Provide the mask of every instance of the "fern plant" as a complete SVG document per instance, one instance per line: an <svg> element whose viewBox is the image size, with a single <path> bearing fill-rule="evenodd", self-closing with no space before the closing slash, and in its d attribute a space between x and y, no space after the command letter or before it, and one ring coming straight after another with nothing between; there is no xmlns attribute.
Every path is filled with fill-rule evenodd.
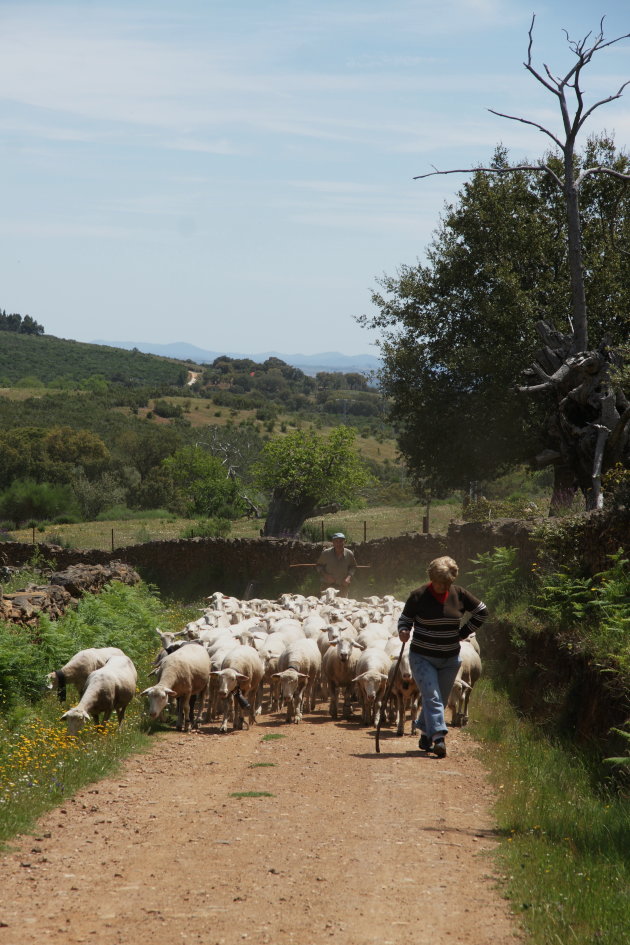
<svg viewBox="0 0 630 945"><path fill-rule="evenodd" d="M524 595L525 587L517 561L517 552L516 548L498 547L491 552L479 554L478 558L472 559L472 563L476 566L470 573L475 589L489 606L495 608L499 605L513 602Z"/></svg>

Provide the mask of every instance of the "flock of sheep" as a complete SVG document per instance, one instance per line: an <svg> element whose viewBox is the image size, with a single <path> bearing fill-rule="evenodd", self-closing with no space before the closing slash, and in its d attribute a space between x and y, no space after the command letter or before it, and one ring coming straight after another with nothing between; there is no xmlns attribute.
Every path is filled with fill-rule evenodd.
<svg viewBox="0 0 630 945"><path fill-rule="evenodd" d="M344 716L351 717L354 704L359 703L363 725L379 725L381 719L396 726L397 735L403 736L408 714L413 732L420 697L410 670L408 655L397 635L397 620L404 604L390 596L364 598L361 602L341 597L330 587L319 598L285 593L276 601L260 599L244 601L215 592L209 598L201 617L176 633L157 631L162 647L151 670L157 681L139 695L147 700L149 717L156 720L170 703L177 702L177 729L187 731L222 716L220 731L243 728L245 709L251 725L262 712L279 712L286 707L286 721L300 723L305 712L313 712L318 702L328 701L331 718L338 718L342 694ZM136 693L137 673L132 661L117 647L80 650L66 665L48 675L48 688L57 688L60 699L66 699L66 684L73 683L82 698L62 716L71 734L76 734L84 721L107 721L115 710L121 726L126 708ZM452 725L466 725L470 692L481 672L480 648L473 633L461 645L462 665L448 701ZM388 705L382 705L388 692Z"/></svg>

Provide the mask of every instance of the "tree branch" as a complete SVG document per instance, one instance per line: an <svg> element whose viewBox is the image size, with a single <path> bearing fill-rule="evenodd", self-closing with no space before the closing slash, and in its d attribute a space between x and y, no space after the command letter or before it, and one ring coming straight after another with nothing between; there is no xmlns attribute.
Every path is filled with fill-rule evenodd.
<svg viewBox="0 0 630 945"><path fill-rule="evenodd" d="M524 164L503 168L479 166L481 167L459 169L439 170L434 167L434 170L425 174L414 176L413 180L423 179L431 176L444 175L458 173L473 173L477 171L488 173L505 174L520 171L545 172L550 175L560 188L564 188L561 180L549 166L541 164L537 165L530 165Z"/></svg>
<svg viewBox="0 0 630 945"><path fill-rule="evenodd" d="M586 177L591 176L597 173L603 173L625 181L630 181L630 174L626 174L604 166L595 166L583 170L576 180L576 187L579 187L582 182Z"/></svg>
<svg viewBox="0 0 630 945"><path fill-rule="evenodd" d="M620 98L625 88L630 84L630 79L629 81L624 82L616 94L612 95L593 104L582 116L577 127L579 129L587 119L598 107Z"/></svg>
<svg viewBox="0 0 630 945"><path fill-rule="evenodd" d="M517 121L534 127L541 131L551 138L561 150L565 150L561 141L548 129L538 123L521 117L509 115L509 114L499 112L493 109L488 109L488 111L495 115L511 120Z"/></svg>

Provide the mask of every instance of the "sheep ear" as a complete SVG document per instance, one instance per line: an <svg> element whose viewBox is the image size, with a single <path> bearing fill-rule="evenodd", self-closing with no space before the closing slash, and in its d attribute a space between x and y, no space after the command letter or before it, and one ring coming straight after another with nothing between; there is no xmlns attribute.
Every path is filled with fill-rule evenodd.
<svg viewBox="0 0 630 945"><path fill-rule="evenodd" d="M176 693L173 689L165 687L164 690L167 695L176 695Z"/></svg>
<svg viewBox="0 0 630 945"><path fill-rule="evenodd" d="M150 693L152 688L151 686L140 693L139 694L140 696L144 696Z"/></svg>
<svg viewBox="0 0 630 945"><path fill-rule="evenodd" d="M388 680L389 678L390 677L386 674L381 673L381 679L384 680Z"/></svg>
<svg viewBox="0 0 630 945"><path fill-rule="evenodd" d="M298 676L302 678L309 678L307 674L299 672L298 671Z"/></svg>
<svg viewBox="0 0 630 945"><path fill-rule="evenodd" d="M68 716L68 712L66 712L61 716L61 720L64 720Z"/></svg>
<svg viewBox="0 0 630 945"><path fill-rule="evenodd" d="M364 650L366 647L362 644L359 643L355 641L352 641L352 645L357 648L361 650Z"/></svg>
<svg viewBox="0 0 630 945"><path fill-rule="evenodd" d="M239 673L237 671L236 676L239 679L248 679L250 678L246 675L241 673Z"/></svg>

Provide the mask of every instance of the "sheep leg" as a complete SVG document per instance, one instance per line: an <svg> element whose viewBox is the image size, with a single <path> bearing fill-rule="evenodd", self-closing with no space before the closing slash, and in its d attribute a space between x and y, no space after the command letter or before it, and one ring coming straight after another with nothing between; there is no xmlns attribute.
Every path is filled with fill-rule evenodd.
<svg viewBox="0 0 630 945"><path fill-rule="evenodd" d="M405 721L406 711L404 701L404 697L402 692L398 692L396 695L397 711L397 736L403 736L404 734Z"/></svg>
<svg viewBox="0 0 630 945"><path fill-rule="evenodd" d="M189 702L188 722L190 729L198 729L198 721L195 712L195 707L197 699L197 694L191 694Z"/></svg>
<svg viewBox="0 0 630 945"><path fill-rule="evenodd" d="M329 709L331 717L336 720L338 716L338 694L337 685L331 681L330 684L330 707Z"/></svg>
<svg viewBox="0 0 630 945"><path fill-rule="evenodd" d="M345 686L344 705L343 713L344 718L351 718L353 714L352 707L352 693L351 686Z"/></svg>

